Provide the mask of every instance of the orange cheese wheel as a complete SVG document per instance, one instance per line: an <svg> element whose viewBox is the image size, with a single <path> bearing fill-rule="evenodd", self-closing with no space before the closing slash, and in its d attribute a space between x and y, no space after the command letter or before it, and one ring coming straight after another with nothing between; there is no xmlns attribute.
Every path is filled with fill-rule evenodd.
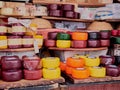
<svg viewBox="0 0 120 90"><path fill-rule="evenodd" d="M85 68L75 68L77 69L73 69L72 72L72 76L73 78L82 79L88 78L90 76L90 72L89 69Z"/></svg>
<svg viewBox="0 0 120 90"><path fill-rule="evenodd" d="M67 57L67 62L66 62L68 66L75 68L80 68L84 67L85 63L85 60L82 58L77 58L69 57L68 59Z"/></svg>
<svg viewBox="0 0 120 90"><path fill-rule="evenodd" d="M72 72L73 68L68 66L67 65L65 70L67 74L72 74Z"/></svg>
<svg viewBox="0 0 120 90"><path fill-rule="evenodd" d="M73 32L72 35L72 39L75 40L87 40L88 38L88 33L86 32Z"/></svg>
<svg viewBox="0 0 120 90"><path fill-rule="evenodd" d="M60 62L60 67L61 71L65 71L66 67L66 63L62 62Z"/></svg>

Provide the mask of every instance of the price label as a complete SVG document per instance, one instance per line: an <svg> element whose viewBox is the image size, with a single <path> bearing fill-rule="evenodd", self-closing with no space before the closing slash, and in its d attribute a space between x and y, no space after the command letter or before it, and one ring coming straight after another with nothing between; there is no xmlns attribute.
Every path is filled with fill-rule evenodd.
<svg viewBox="0 0 120 90"><path fill-rule="evenodd" d="M34 40L34 47L35 53L39 53L39 49L37 40Z"/></svg>

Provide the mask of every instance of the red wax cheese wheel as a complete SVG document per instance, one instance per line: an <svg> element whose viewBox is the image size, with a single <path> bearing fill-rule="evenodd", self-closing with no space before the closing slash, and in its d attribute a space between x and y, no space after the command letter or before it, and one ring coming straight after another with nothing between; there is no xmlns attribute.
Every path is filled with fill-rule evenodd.
<svg viewBox="0 0 120 90"><path fill-rule="evenodd" d="M118 31L120 30L112 30L111 33L112 36L118 36Z"/></svg>
<svg viewBox="0 0 120 90"><path fill-rule="evenodd" d="M44 45L47 47L55 47L56 45L56 41L54 40L47 40L46 38Z"/></svg>
<svg viewBox="0 0 120 90"><path fill-rule="evenodd" d="M75 12L71 11L67 11L64 13L66 18L74 18L75 16Z"/></svg>
<svg viewBox="0 0 120 90"><path fill-rule="evenodd" d="M2 58L1 56L1 61L2 69L5 70L11 70L12 69L13 70L17 70L21 68L22 68L22 63L20 59L16 56L3 56Z"/></svg>
<svg viewBox="0 0 120 90"><path fill-rule="evenodd" d="M48 39L54 40L58 39L56 37L58 33L59 32L48 32Z"/></svg>
<svg viewBox="0 0 120 90"><path fill-rule="evenodd" d="M60 10L50 10L49 12L49 16L62 17L63 16L63 12Z"/></svg>
<svg viewBox="0 0 120 90"><path fill-rule="evenodd" d="M42 78L42 70L31 70L33 71L28 70L24 70L24 78L27 80L37 80L41 78Z"/></svg>
<svg viewBox="0 0 120 90"><path fill-rule="evenodd" d="M23 76L22 73L22 71L20 70L16 70L18 71L2 71L2 78L3 80L8 82L17 81L21 80Z"/></svg>
<svg viewBox="0 0 120 90"><path fill-rule="evenodd" d="M56 4L50 4L47 6L48 10L60 10L60 5Z"/></svg>
<svg viewBox="0 0 120 90"><path fill-rule="evenodd" d="M62 10L69 11L74 11L75 6L73 5L68 4L64 4L63 6L62 4Z"/></svg>
<svg viewBox="0 0 120 90"><path fill-rule="evenodd" d="M72 47L75 48L86 48L87 46L87 41L79 41L76 40L72 41Z"/></svg>
<svg viewBox="0 0 120 90"><path fill-rule="evenodd" d="M93 48L101 47L100 46L100 41L98 40L88 40L88 47Z"/></svg>
<svg viewBox="0 0 120 90"><path fill-rule="evenodd" d="M110 31L100 31L100 35L101 39L110 39L111 34Z"/></svg>
<svg viewBox="0 0 120 90"><path fill-rule="evenodd" d="M42 68L42 66L40 58L36 56L24 56L23 59L23 65L25 69L30 70L34 70Z"/></svg>
<svg viewBox="0 0 120 90"><path fill-rule="evenodd" d="M110 40L100 40L101 46L102 47L109 47L110 45Z"/></svg>

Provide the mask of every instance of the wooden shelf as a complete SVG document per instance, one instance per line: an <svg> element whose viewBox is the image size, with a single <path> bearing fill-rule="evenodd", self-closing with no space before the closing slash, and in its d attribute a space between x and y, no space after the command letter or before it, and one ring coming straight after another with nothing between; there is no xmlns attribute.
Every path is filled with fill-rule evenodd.
<svg viewBox="0 0 120 90"><path fill-rule="evenodd" d="M92 51L105 50L109 48L106 47L94 48L84 48L80 49L76 48L62 48L52 47L47 48L51 50L55 50L68 51Z"/></svg>
<svg viewBox="0 0 120 90"><path fill-rule="evenodd" d="M69 82L76 84L90 83L95 83L100 82L98 83L102 82L106 82L115 81L119 81L120 80L120 76L116 77L106 76L102 78L88 77L90 78L84 79L78 79L74 78L70 75L69 75L64 72L62 73L66 80Z"/></svg>
<svg viewBox="0 0 120 90"><path fill-rule="evenodd" d="M120 19L107 19L104 21L111 22L120 22Z"/></svg>
<svg viewBox="0 0 120 90"><path fill-rule="evenodd" d="M43 16L42 18L45 19L51 20L55 20L68 21L81 22L93 22L94 20L81 19L72 19L68 18L56 17Z"/></svg>
<svg viewBox="0 0 120 90"><path fill-rule="evenodd" d="M12 52L10 51L16 52L27 51L31 51L35 49L33 48L22 48L18 49L1 49L0 52L2 51L3 52ZM40 46L39 50L41 48Z"/></svg>
<svg viewBox="0 0 120 90"><path fill-rule="evenodd" d="M33 0L33 3L36 4L41 4L45 5L50 4L71 4L80 6L85 7L100 7L105 6L105 4L99 3L93 3L95 4L91 3L79 3L75 2L77 3L67 2L54 2L46 1L42 1L38 0L37 2L37 0Z"/></svg>
<svg viewBox="0 0 120 90"><path fill-rule="evenodd" d="M10 83L12 82L7 82L0 80L0 89L2 89L6 90L4 89L8 90L10 88L25 87L30 86L45 85L48 85L57 83L61 83L65 82L65 80L62 76L61 78L49 80L50 79L42 79L44 78L37 80L23 80L25 79L18 81L14 82Z"/></svg>

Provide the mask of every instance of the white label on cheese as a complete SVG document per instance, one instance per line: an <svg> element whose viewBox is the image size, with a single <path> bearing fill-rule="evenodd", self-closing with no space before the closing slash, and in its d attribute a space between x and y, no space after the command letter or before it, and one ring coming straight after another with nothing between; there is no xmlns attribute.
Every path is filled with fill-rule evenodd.
<svg viewBox="0 0 120 90"><path fill-rule="evenodd" d="M5 46L7 46L7 40L0 40L0 47Z"/></svg>
<svg viewBox="0 0 120 90"><path fill-rule="evenodd" d="M24 45L33 44L33 39L22 39L22 44Z"/></svg>
<svg viewBox="0 0 120 90"><path fill-rule="evenodd" d="M8 39L8 45L22 45L22 39Z"/></svg>
<svg viewBox="0 0 120 90"><path fill-rule="evenodd" d="M39 49L37 40L34 40L34 47L35 53L39 53Z"/></svg>
<svg viewBox="0 0 120 90"><path fill-rule="evenodd" d="M3 26L0 26L0 32L7 32L7 27Z"/></svg>
<svg viewBox="0 0 120 90"><path fill-rule="evenodd" d="M37 43L38 41L38 46L42 46L43 43L43 39L36 39Z"/></svg>
<svg viewBox="0 0 120 90"><path fill-rule="evenodd" d="M25 27L21 26L13 26L12 28L12 32L25 32L25 30L26 32Z"/></svg>

